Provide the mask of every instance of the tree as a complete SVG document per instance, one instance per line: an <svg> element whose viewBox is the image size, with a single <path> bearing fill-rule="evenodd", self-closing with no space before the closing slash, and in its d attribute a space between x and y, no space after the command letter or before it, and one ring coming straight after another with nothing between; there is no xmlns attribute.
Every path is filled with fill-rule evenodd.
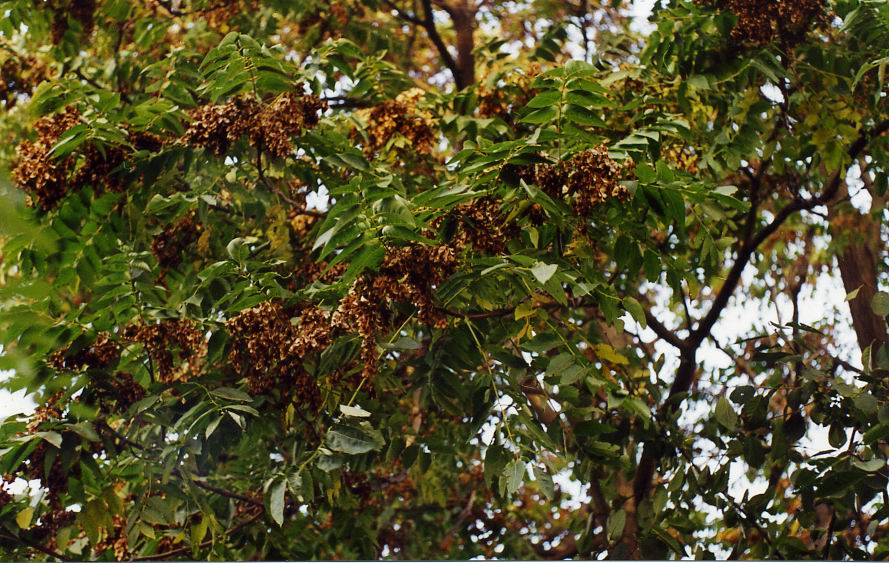
<svg viewBox="0 0 889 563"><path fill-rule="evenodd" d="M453 0L199 0L135 2L124 0L3 0L0 28L4 143L0 328L5 389L30 393L37 410L0 423L0 554L5 559L95 560L511 557L515 558L871 558L889 551L889 436L886 239L889 127L884 71L889 60L889 3L885 0L675 0L656 7L648 34L634 31L626 2ZM851 313L805 324L807 296L837 269ZM775 303L790 315L773 323L764 314L741 327L737 311L744 302ZM739 480L760 487L759 495L738 494ZM732 325L743 338L727 341L719 332ZM858 349L842 345L851 325ZM730 360L725 368L708 361L715 353Z"/></svg>

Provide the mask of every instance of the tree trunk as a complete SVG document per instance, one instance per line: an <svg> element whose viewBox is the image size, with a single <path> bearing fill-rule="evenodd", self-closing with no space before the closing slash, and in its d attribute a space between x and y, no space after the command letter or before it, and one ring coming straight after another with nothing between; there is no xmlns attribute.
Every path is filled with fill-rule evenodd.
<svg viewBox="0 0 889 563"><path fill-rule="evenodd" d="M880 222L874 219L870 213L861 213L845 201L848 195L848 189L844 184L838 194L838 202L829 207L829 215L832 237L839 243L841 250L836 256L845 290L848 294L858 289L858 295L849 302L853 325L861 351L875 344L883 344L888 343L886 321L874 313L871 307L872 300L877 291L878 269L881 249ZM876 194L872 192L875 206L879 205ZM863 169L862 176L867 173Z"/></svg>
<svg viewBox="0 0 889 563"><path fill-rule="evenodd" d="M457 53L456 63L458 75L455 79L461 89L475 83L474 41L475 19L476 11L470 4L470 0L456 0L447 4L446 9L451 17L453 23L456 39L455 45Z"/></svg>

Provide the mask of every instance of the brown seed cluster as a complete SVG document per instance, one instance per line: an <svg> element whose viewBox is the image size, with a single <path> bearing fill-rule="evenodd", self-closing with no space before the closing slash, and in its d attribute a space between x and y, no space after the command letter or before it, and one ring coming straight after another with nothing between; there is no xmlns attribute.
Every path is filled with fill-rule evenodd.
<svg viewBox="0 0 889 563"><path fill-rule="evenodd" d="M52 353L47 360L47 364L54 369L61 372L71 372L86 369L98 369L106 367L111 364L117 362L120 356L120 346L112 339L108 333L101 332L90 346L71 354L70 347Z"/></svg>
<svg viewBox="0 0 889 563"><path fill-rule="evenodd" d="M588 214L597 206L610 199L615 199L622 202L629 198L629 190L619 182L632 164L630 159L621 164L611 159L605 146L601 145L595 148L586 150L576 154L569 159L552 165L540 163L533 168L527 168L520 172L520 177L539 186L550 196L555 198L570 197L575 213L582 216Z"/></svg>
<svg viewBox="0 0 889 563"><path fill-rule="evenodd" d="M327 108L326 103L315 95L297 95L289 93L280 96L269 104L262 104L250 97L238 97L223 104L202 106L190 112L192 120L182 140L189 145L202 147L217 155L224 155L231 145L246 135L251 145L278 157L288 156L293 150L292 137L299 135L303 130L317 125L320 112Z"/></svg>
<svg viewBox="0 0 889 563"><path fill-rule="evenodd" d="M348 331L356 332L363 338L362 357L365 365L364 372L365 378L375 374L377 362L376 337L391 323L391 313L389 306L394 303L410 303L418 309L418 317L421 322L439 328L446 326L446 316L434 305L433 290L457 269L456 252L449 246L435 246L413 245L390 250L376 275L362 277L354 283L349 293L342 301L334 316L334 325Z"/></svg>
<svg viewBox="0 0 889 563"><path fill-rule="evenodd" d="M144 398L146 391L130 373L118 372L111 377L96 377L90 381L89 388L100 410L105 414L125 412L132 405Z"/></svg>
<svg viewBox="0 0 889 563"><path fill-rule="evenodd" d="M737 21L731 33L732 39L742 43L760 45L777 42L788 48L792 48L802 42L810 29L816 26L822 26L828 23L828 17L824 0L725 0L721 2L714 0L699 0L699 3L721 6L735 14Z"/></svg>
<svg viewBox="0 0 889 563"><path fill-rule="evenodd" d="M185 380L200 373L207 350L207 343L203 333L195 323L189 320L166 319L155 324L136 323L124 328L123 338L130 341L142 343L152 363L153 370L159 382L168 383Z"/></svg>
<svg viewBox="0 0 889 563"><path fill-rule="evenodd" d="M42 118L35 123L37 137L35 141L24 141L17 148L17 161L12 171L13 179L28 195L29 200L35 203L45 210L52 209L66 194L68 177L74 164L74 158L70 156L60 160L50 158L49 153L62 133L79 123L79 113L74 109L69 107L64 112Z"/></svg>
<svg viewBox="0 0 889 563"><path fill-rule="evenodd" d="M42 404L36 407L34 413L32 414L28 424L28 432L34 432L38 431L42 423L47 422L57 421L61 419L63 408L61 401L64 396L64 392L58 392L49 398Z"/></svg>
<svg viewBox="0 0 889 563"><path fill-rule="evenodd" d="M420 107L419 103L425 95L422 90L415 88L399 94L395 99L384 102L368 110L363 110L357 113L366 120L367 125L365 130L366 138L362 140L365 153L369 156L379 153L397 136L403 138L410 150L419 154L430 154L436 141L434 121L431 112ZM357 131L353 131L353 138L360 138Z"/></svg>
<svg viewBox="0 0 889 563"><path fill-rule="evenodd" d="M39 538L44 538L42 541L47 548L51 550L57 550L57 544L58 532L63 528L71 525L76 519L77 514L73 512L60 507L56 507L40 515L40 523L32 528L33 535Z"/></svg>
<svg viewBox="0 0 889 563"><path fill-rule="evenodd" d="M477 101L478 115L483 118L489 118L498 117L506 121L510 121L516 109L524 107L533 96L534 92L532 85L534 79L542 70L539 64L535 62L530 65L526 72L505 72L493 87L483 83L477 87Z"/></svg>
<svg viewBox="0 0 889 563"><path fill-rule="evenodd" d="M318 307L307 307L301 311L295 323L290 318L296 318L297 310L286 308L278 302L265 302L253 308L243 311L225 324L232 338L229 360L235 369L246 378L248 386L253 393L262 393L277 385L287 394L298 398L303 405L317 408L320 404L320 391L315 381L301 366L306 355L328 348L332 340L332 329L326 313Z"/></svg>
<svg viewBox="0 0 889 563"><path fill-rule="evenodd" d="M231 364L246 380L251 392L262 393L276 385L300 398L301 403L321 404L316 382L302 368L303 359L308 355L328 348L339 331L357 333L363 340L361 357L364 364L364 375L368 377L375 373L377 364L376 339L393 321L390 306L395 303L409 303L417 308L420 321L439 328L445 325L445 315L434 305L433 290L457 269L456 254L452 247L414 245L390 250L377 272L358 279L332 316L314 305L300 309L287 308L277 302L266 302L240 313L226 323L232 341L228 358Z"/></svg>
<svg viewBox="0 0 889 563"><path fill-rule="evenodd" d="M224 33L230 29L229 22L240 14L255 12L258 7L258 0L224 0L221 2L215 2L208 8L200 11L209 27Z"/></svg>
<svg viewBox="0 0 889 563"><path fill-rule="evenodd" d="M179 264L183 253L189 246L198 240L203 230L203 226L196 219L196 214L192 211L183 218L169 226L153 238L151 248L160 266L164 268L172 268Z"/></svg>
<svg viewBox="0 0 889 563"><path fill-rule="evenodd" d="M469 246L479 251L491 254L500 254L505 252L507 241L519 235L519 228L515 222L507 222L501 209L502 204L498 199L491 197L484 197L456 207L447 214L431 222L430 226L434 229L444 231L444 235L450 245L456 249L460 249Z"/></svg>
<svg viewBox="0 0 889 563"><path fill-rule="evenodd" d="M101 190L122 191L123 185L119 172L127 157L127 152L121 147L106 147L102 150L90 143L84 145L78 154L69 154L62 158L52 158L50 152L63 133L80 123L80 114L74 107L68 107L63 112L41 118L34 125L37 136L36 140L23 142L16 148L17 158L11 175L19 187L26 192L29 205L36 205L45 210L52 210L70 192L77 191L88 185ZM130 135L136 149L157 150L162 142L155 135L138 132Z"/></svg>
<svg viewBox="0 0 889 563"><path fill-rule="evenodd" d="M120 515L113 515L113 527L109 530L105 530L105 534L103 538L97 542L94 549L96 553L102 553L109 550L112 551L116 561L124 561L130 559L130 555L126 530L127 526L126 518Z"/></svg>

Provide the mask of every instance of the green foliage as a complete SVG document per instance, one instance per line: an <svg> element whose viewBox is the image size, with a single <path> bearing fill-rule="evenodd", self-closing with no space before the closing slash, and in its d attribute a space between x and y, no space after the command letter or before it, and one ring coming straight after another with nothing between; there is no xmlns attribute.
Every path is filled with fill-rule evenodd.
<svg viewBox="0 0 889 563"><path fill-rule="evenodd" d="M842 229L837 195L854 163L873 191L873 217L885 217L887 3L874 0L831 2L825 7L845 19L812 29L801 43L730 44L738 14L707 2L677 1L657 10L651 35L638 38L617 6L594 8L605 23L582 61L567 29L590 22L538 2L518 3L537 24L534 38L517 34L509 21L516 3L492 2L479 10L489 23L475 28L475 83L460 91L446 84L454 70L435 48L437 20L377 2L95 2L0 1L2 53L42 78L7 77L1 128L18 150L2 149L0 224L0 362L6 391L26 391L38 404L35 414L11 416L0 424L0 472L17 480L0 491L0 553L4 558L139 559L515 558L638 557L856 558L885 555L887 402L888 345L864 341L861 367L840 358L836 322L826 318L812 326L793 320L738 327L728 299L799 299L800 287L858 239ZM752 497L737 490L733 459L766 491ZM889 296L878 290L867 299L880 328L889 314ZM732 360L728 369L700 360L712 341ZM728 344L717 333L728 325L744 337ZM871 290L846 288L851 305ZM824 451L810 451L820 432L828 434ZM413 45L418 28L431 45Z"/></svg>

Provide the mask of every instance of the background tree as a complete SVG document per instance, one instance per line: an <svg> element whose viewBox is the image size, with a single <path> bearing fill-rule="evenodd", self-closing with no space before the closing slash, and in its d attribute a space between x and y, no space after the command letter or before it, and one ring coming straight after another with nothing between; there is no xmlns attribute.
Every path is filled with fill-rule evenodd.
<svg viewBox="0 0 889 563"><path fill-rule="evenodd" d="M30 392L38 409L0 424L0 554L5 558L87 559L530 558L600 557L867 558L886 555L889 415L885 228L889 125L884 71L889 59L889 4L884 0L681 0L656 7L649 35L634 33L625 3L472 0L260 1L11 0L0 2L0 44L4 185L0 317L6 389ZM838 268L852 315L801 323L804 299ZM756 302L784 305L791 318L738 327L737 307ZM736 495L738 479L761 486L761 495ZM845 348L840 336L851 323L859 350ZM732 325L743 338L722 340L717 330ZM703 361L716 351L728 358L727 368Z"/></svg>

